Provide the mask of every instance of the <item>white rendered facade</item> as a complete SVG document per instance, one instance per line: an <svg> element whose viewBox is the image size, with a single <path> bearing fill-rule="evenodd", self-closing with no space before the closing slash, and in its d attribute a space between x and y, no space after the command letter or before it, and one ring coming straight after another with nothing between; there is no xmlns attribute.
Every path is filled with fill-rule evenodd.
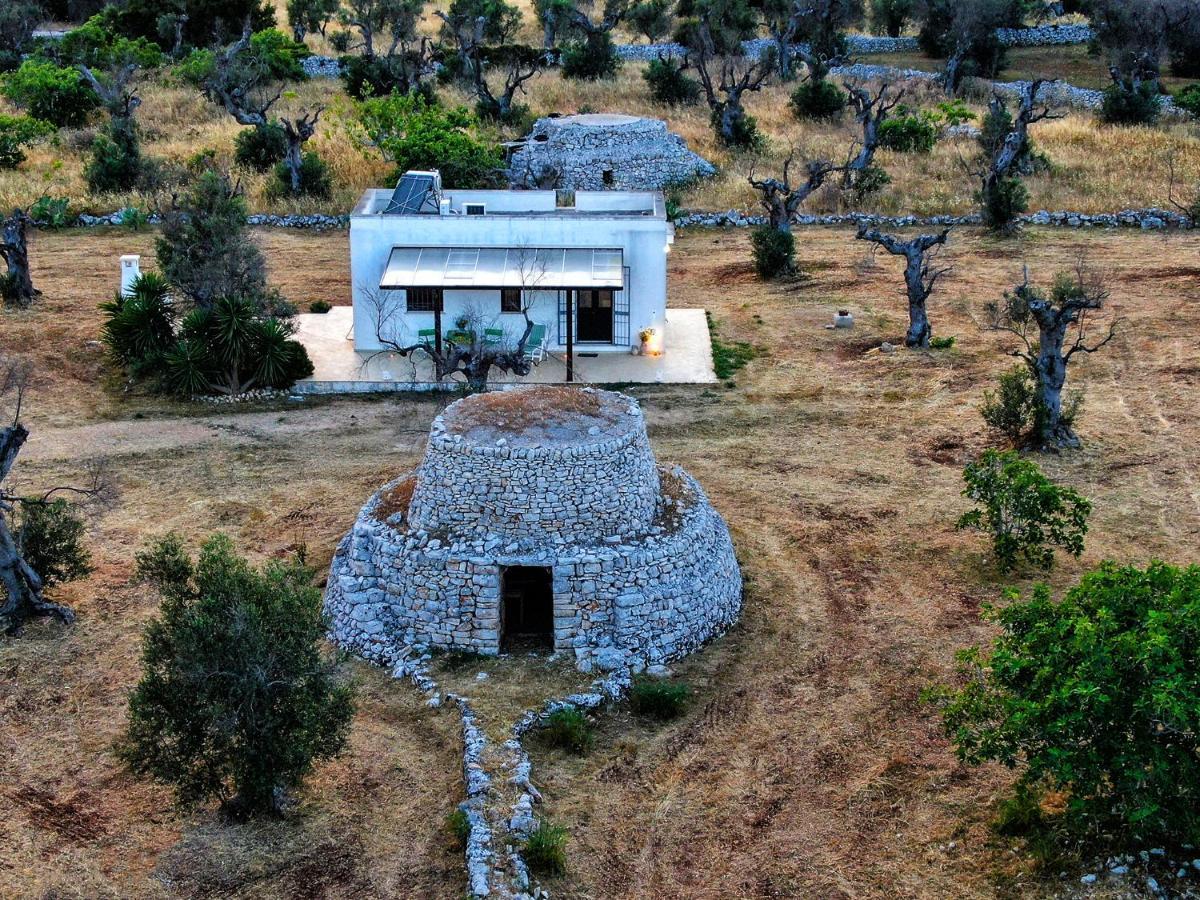
<svg viewBox="0 0 1200 900"><path fill-rule="evenodd" d="M445 190L421 213L385 213L394 192L384 189L367 190L351 215L350 237L355 349L363 354L385 349L380 336L406 346L418 342L418 332L439 326L445 335L459 319L469 319L473 330L500 329L514 346L526 327L522 307L533 321L546 327L546 347L555 354L567 350L566 322L570 311L574 352L625 352L643 344L641 333L654 331L645 348L657 353L666 349L666 262L673 235L661 193L601 191L562 196L556 191ZM502 289L507 286L509 311L502 311ZM428 308L430 302L441 302L440 316Z"/></svg>

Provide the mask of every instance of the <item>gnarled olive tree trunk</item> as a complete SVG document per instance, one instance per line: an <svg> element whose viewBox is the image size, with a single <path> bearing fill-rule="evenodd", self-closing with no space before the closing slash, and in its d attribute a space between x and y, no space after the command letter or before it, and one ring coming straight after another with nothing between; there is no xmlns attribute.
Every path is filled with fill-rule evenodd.
<svg viewBox="0 0 1200 900"><path fill-rule="evenodd" d="M937 234L923 234L908 241L869 228L864 224L859 227L856 239L868 241L882 247L894 255L906 258L905 279L910 321L905 341L907 347L927 348L930 344L932 330L927 313L926 302L940 277L948 272L950 268L934 269L931 264L931 252L934 248L946 244L949 232L948 228Z"/></svg>
<svg viewBox="0 0 1200 900"><path fill-rule="evenodd" d="M22 308L29 307L40 293L33 285L29 265L27 238L27 228L32 220L23 209L14 209L13 213L0 224L0 259L3 259L7 267L7 277L0 292L0 297L6 305Z"/></svg>
<svg viewBox="0 0 1200 900"><path fill-rule="evenodd" d="M74 622L74 613L69 608L46 600L43 595L44 584L41 578L24 559L10 526L14 503L0 491L0 583L5 595L0 608L0 622L10 631L18 630L28 619L49 615L56 617L65 624ZM0 486L7 476L28 436L28 430L19 423L0 429Z"/></svg>

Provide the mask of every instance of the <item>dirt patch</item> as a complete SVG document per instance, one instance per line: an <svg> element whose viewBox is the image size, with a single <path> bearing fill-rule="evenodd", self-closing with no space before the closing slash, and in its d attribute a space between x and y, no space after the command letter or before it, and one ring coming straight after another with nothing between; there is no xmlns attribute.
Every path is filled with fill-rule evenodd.
<svg viewBox="0 0 1200 900"><path fill-rule="evenodd" d="M416 484L416 476L412 475L404 479L383 493L374 511L374 516L380 523L387 523L388 519L396 514L407 515Z"/></svg>
<svg viewBox="0 0 1200 900"><path fill-rule="evenodd" d="M54 832L60 837L73 843L82 844L93 842L107 833L108 825L106 817L95 805L95 799L85 790L76 791L67 796L60 796L44 789L33 786L23 786L10 795L13 801L25 810L29 820L35 827Z"/></svg>

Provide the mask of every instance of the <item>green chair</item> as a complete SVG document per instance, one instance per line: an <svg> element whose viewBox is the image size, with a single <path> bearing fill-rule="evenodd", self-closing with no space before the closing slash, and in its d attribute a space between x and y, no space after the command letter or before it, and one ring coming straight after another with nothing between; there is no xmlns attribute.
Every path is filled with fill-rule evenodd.
<svg viewBox="0 0 1200 900"><path fill-rule="evenodd" d="M420 329L417 331L418 343L427 344L435 344L436 340L437 334L435 329L429 328L431 329Z"/></svg>
<svg viewBox="0 0 1200 900"><path fill-rule="evenodd" d="M534 324L527 340L523 355L535 365L541 362L546 356L547 328L541 324Z"/></svg>
<svg viewBox="0 0 1200 900"><path fill-rule="evenodd" d="M503 329L497 328L484 328L483 345L498 345L502 343L504 339L504 333Z"/></svg>

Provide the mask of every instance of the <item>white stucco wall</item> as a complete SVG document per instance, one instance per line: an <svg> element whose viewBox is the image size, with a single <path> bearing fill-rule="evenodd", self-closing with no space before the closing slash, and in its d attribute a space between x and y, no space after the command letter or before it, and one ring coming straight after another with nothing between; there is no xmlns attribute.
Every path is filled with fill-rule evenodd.
<svg viewBox="0 0 1200 900"><path fill-rule="evenodd" d="M650 327L665 336L667 246L672 230L662 215L603 215L605 209L627 210L646 206L661 209L661 199L651 194L602 193L599 200L582 193L576 195L577 209L591 214L555 213L553 191L491 192L450 192L452 209L468 202L486 202L489 212L481 216L450 215L382 216L373 211L379 204L367 197L351 217L350 238L355 348L366 352L382 349L376 333L375 296L381 296L378 286L393 246L420 246L592 248L621 248L628 273L629 341L610 349L625 350L639 341L639 331ZM445 291L442 329L450 329L458 315L474 313L482 327L502 328L514 342L525 325L521 314L500 313L500 291ZM531 318L547 327L551 349L560 349L557 291L536 292L531 305ZM433 327L433 313L406 313L393 317L401 339L416 338L418 329ZM405 309L404 291L382 292L382 301ZM518 204L545 214L504 216L502 210ZM588 345L588 350L607 349L600 345Z"/></svg>

